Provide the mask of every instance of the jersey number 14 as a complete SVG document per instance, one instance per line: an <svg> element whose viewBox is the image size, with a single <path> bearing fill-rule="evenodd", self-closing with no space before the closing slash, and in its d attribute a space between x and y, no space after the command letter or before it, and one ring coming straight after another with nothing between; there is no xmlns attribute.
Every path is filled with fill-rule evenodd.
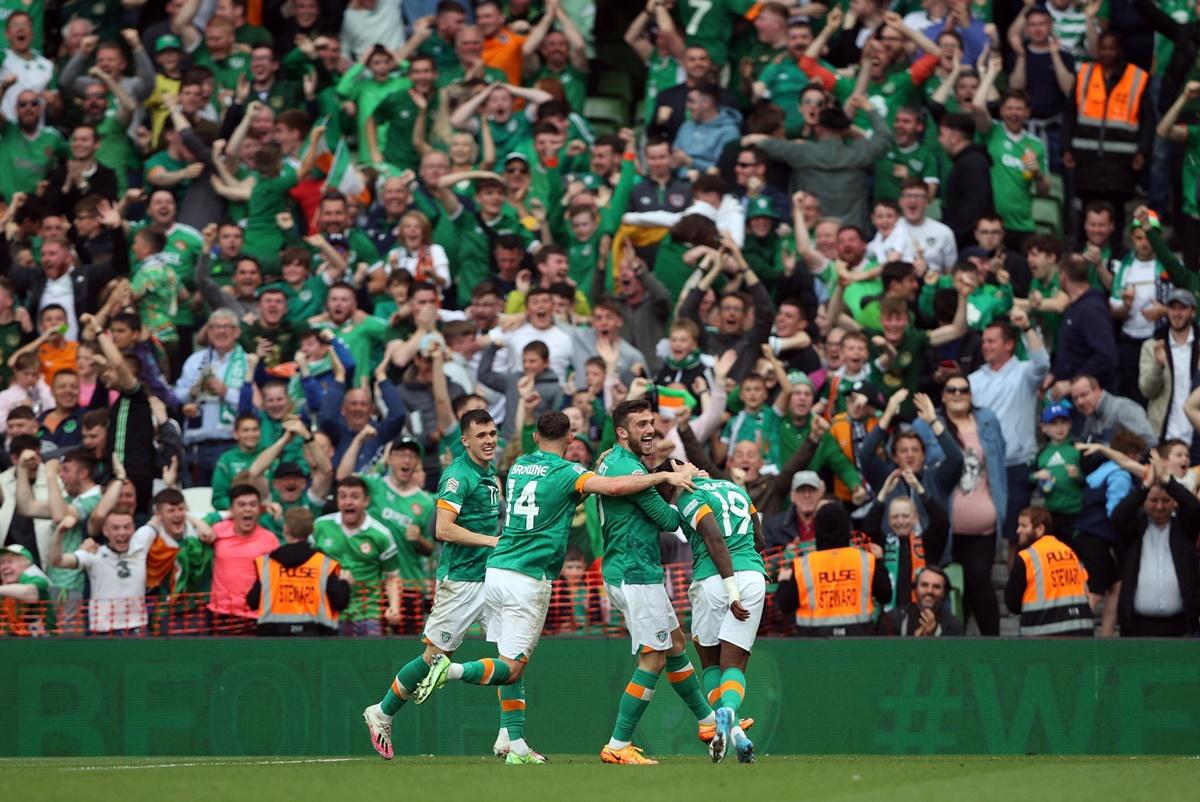
<svg viewBox="0 0 1200 802"><path fill-rule="evenodd" d="M521 517L525 518L525 526L526 530L532 530L537 516L540 510L536 503L536 495L537 481L529 481L522 489L519 495L513 495L513 491L510 487L509 496L509 516L514 518Z"/></svg>

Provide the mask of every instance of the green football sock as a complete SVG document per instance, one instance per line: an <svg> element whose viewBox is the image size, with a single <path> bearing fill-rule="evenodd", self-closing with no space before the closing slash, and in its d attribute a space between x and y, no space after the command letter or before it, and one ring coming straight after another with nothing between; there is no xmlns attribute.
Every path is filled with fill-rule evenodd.
<svg viewBox="0 0 1200 802"><path fill-rule="evenodd" d="M744 673L738 668L728 668L723 671L721 677L721 690L720 703L722 707L728 707L737 712L745 696L746 680Z"/></svg>
<svg viewBox="0 0 1200 802"><path fill-rule="evenodd" d="M703 669L702 675L703 681L703 686L709 706L717 707L720 696L721 670L719 666L713 665Z"/></svg>
<svg viewBox="0 0 1200 802"><path fill-rule="evenodd" d="M632 677L623 694L619 705L618 714L612 737L614 741L631 742L633 733L641 717L653 696L658 675L638 668L634 671Z"/></svg>
<svg viewBox="0 0 1200 802"><path fill-rule="evenodd" d="M507 731L510 741L515 741L523 738L524 733L526 701L523 680L519 678L517 682L499 687L498 694L501 710L500 723Z"/></svg>
<svg viewBox="0 0 1200 802"><path fill-rule="evenodd" d="M666 662L667 675L672 687L693 713L699 721L711 715L713 711L706 700L693 667L686 654L682 653L674 656L668 655Z"/></svg>
<svg viewBox="0 0 1200 802"><path fill-rule="evenodd" d="M419 656L401 668L380 703L380 707L385 714L391 716L396 714L406 701L400 694L401 689L411 694L420 682L429 672L429 665Z"/></svg>
<svg viewBox="0 0 1200 802"><path fill-rule="evenodd" d="M461 680L470 684L489 685L504 685L509 678L510 673L507 663L498 659L486 658L481 660L461 664L462 668Z"/></svg>

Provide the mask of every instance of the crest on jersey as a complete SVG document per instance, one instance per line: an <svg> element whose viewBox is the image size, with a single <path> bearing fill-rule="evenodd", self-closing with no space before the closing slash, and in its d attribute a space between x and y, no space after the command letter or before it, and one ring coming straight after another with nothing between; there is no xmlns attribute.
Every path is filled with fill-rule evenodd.
<svg viewBox="0 0 1200 802"><path fill-rule="evenodd" d="M418 514L422 511L422 504L415 502L411 504L410 508L413 513Z"/></svg>
<svg viewBox="0 0 1200 802"><path fill-rule="evenodd" d="M360 544L360 551L364 554L370 554L372 550L371 544L368 542L364 542Z"/></svg>

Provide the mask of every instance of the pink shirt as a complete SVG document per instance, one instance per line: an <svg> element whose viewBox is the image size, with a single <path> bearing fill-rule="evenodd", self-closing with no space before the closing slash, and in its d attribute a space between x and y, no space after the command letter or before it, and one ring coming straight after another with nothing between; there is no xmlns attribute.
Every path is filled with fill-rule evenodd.
<svg viewBox="0 0 1200 802"><path fill-rule="evenodd" d="M951 530L956 535L987 535L995 532L996 520L996 509L989 489L985 458L977 429L966 430L960 430L964 463L963 471L952 495Z"/></svg>
<svg viewBox="0 0 1200 802"><path fill-rule="evenodd" d="M240 535L234 531L234 521L221 521L212 527L215 536L211 594L208 609L215 613L255 618L256 614L246 605L246 596L257 578L254 559L272 551L280 545L275 535L261 526L257 526L250 535Z"/></svg>

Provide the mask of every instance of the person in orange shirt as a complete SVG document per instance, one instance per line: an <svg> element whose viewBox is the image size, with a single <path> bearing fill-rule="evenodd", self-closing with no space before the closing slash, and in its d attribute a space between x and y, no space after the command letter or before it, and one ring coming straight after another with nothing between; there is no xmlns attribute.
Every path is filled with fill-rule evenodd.
<svg viewBox="0 0 1200 802"><path fill-rule="evenodd" d="M504 72L509 83L518 86L522 85L523 62L524 58L523 49L526 37L515 33L506 26L504 14L497 0L484 0L475 7L476 22L484 37L482 59L484 64ZM556 0L548 0L548 5L556 4ZM546 13L553 13L552 9Z"/></svg>
<svg viewBox="0 0 1200 802"><path fill-rule="evenodd" d="M42 309L39 318L39 326L40 336L17 352L36 350L40 363L42 378L48 385L52 385L54 376L61 370L66 368L75 369L77 360L78 342L66 340L65 336L68 320L65 308L57 304L50 304Z"/></svg>

